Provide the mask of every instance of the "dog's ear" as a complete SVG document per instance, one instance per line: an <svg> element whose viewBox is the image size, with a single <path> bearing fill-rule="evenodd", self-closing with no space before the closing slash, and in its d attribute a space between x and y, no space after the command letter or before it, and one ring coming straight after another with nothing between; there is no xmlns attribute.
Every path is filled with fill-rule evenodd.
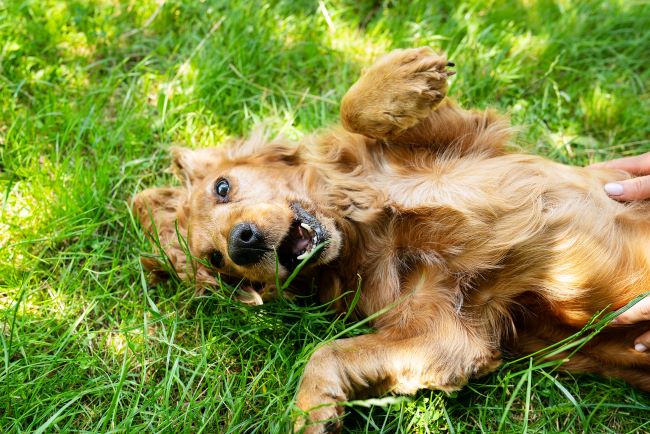
<svg viewBox="0 0 650 434"><path fill-rule="evenodd" d="M179 235L182 239L187 237L187 220L188 216L186 204L188 192L183 188L173 187L166 188L154 188L148 189L136 195L132 202L132 209L142 228L164 256L163 262L152 258L142 258L142 262L146 269L152 273L155 279L160 280L168 277L169 266L173 267L179 276L183 279L187 266L187 256L179 241ZM162 263L168 261L167 267Z"/></svg>
<svg viewBox="0 0 650 434"><path fill-rule="evenodd" d="M302 147L290 140L282 134L272 134L272 130L263 124L255 127L247 138L235 141L230 143L228 154L229 159L235 162L241 161L251 164L283 163L290 166L296 166L302 164L303 160L301 155L302 151Z"/></svg>
<svg viewBox="0 0 650 434"><path fill-rule="evenodd" d="M194 150L182 147L171 147L172 162L171 169L187 189L190 189L192 185L199 181L214 170L215 170L221 160L221 155L219 150L212 148Z"/></svg>
<svg viewBox="0 0 650 434"><path fill-rule="evenodd" d="M249 158L249 161L254 162L258 162L259 164L280 163L290 166L298 166L302 164L303 160L301 154L302 147L295 145L291 146L279 143L273 143L267 145Z"/></svg>
<svg viewBox="0 0 650 434"><path fill-rule="evenodd" d="M188 190L196 180L199 175L199 164L200 162L197 155L199 151L195 151L191 149L182 147L175 147L177 146L171 148L172 163L171 167L172 171Z"/></svg>

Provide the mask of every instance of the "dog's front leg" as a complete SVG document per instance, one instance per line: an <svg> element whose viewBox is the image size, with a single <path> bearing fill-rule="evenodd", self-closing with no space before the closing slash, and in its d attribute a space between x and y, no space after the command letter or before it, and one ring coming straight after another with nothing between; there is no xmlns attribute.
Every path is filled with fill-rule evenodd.
<svg viewBox="0 0 650 434"><path fill-rule="evenodd" d="M456 390L463 386L471 376L484 374L496 368L499 364L498 355L458 323L441 325L441 332L423 334L413 337L399 339L393 331L381 330L374 334L334 341L322 347L315 352L306 367L297 398L298 407L306 412L308 416L299 418L295 432L314 433L335 433L340 431L343 408L338 404L351 399L379 395L387 392L411 394L422 388L436 389L448 391Z"/></svg>
<svg viewBox="0 0 650 434"><path fill-rule="evenodd" d="M446 78L454 72L446 70L449 64L445 55L436 55L428 46L414 49L396 50L383 57L370 67L348 91L341 102L341 119L345 128L350 131L383 140L398 137L405 131L415 126L430 115L432 111L442 102L446 95L448 86Z"/></svg>
<svg viewBox="0 0 650 434"><path fill-rule="evenodd" d="M349 131L380 140L391 145L426 146L437 152L443 152L451 148L460 155L475 152L494 155L502 152L502 148L512 134L508 122L492 111L474 111L461 109L446 97L448 86L447 78L455 73L447 69L454 64L447 61L446 56L437 54L427 47L402 50L395 50L379 60L367 70L349 90L342 100L340 113L343 126Z"/></svg>

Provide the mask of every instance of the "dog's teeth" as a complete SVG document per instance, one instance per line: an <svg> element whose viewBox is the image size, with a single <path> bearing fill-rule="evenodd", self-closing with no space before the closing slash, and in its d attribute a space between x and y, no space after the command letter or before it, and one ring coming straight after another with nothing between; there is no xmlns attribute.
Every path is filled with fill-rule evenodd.
<svg viewBox="0 0 650 434"><path fill-rule="evenodd" d="M314 232L312 228L307 224L301 221L300 226L307 230L311 233L313 233Z"/></svg>
<svg viewBox="0 0 650 434"><path fill-rule="evenodd" d="M305 258L306 258L309 252L305 252L300 255L296 257L298 258L296 259L301 260Z"/></svg>

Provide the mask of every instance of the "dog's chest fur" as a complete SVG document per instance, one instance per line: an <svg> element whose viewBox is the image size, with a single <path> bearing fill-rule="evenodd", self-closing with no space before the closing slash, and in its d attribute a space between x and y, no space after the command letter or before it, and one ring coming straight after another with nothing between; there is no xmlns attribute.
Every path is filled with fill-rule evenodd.
<svg viewBox="0 0 650 434"><path fill-rule="evenodd" d="M407 155L396 152L375 152L362 162L367 166L348 174L355 182L364 183L385 199L384 208L372 218L351 224L346 237L350 244L338 262L351 273L339 283L343 290L354 290L360 283L364 293L372 293L371 297L362 297L359 307L365 316L384 308L403 296L404 282L417 273L435 274L444 281L449 293L447 297L457 309L470 313L478 305L484 318L508 316L509 307L519 296L530 290L553 293L555 298L574 300L595 282L608 282L619 287L611 261L612 252L621 251L619 231L614 219L601 219L603 213L615 215L624 211L623 207L600 192L601 178L533 156L512 154L487 158L481 155L445 156L411 149ZM591 307L578 303L562 310L568 323L580 323L591 315ZM603 268L585 266L603 261ZM494 315L484 312L494 306ZM635 260L646 261L643 254ZM598 258L606 250L608 254Z"/></svg>

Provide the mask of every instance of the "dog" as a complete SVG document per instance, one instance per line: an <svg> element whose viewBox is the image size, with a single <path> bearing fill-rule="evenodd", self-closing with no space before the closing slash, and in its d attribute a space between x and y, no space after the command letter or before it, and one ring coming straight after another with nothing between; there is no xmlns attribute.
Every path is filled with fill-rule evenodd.
<svg viewBox="0 0 650 434"><path fill-rule="evenodd" d="M476 111L462 109L447 97L448 77L454 73L446 57L425 47L392 51L364 72L343 98L340 110L342 126L304 138L298 143L257 136L212 149L172 149L172 167L183 186L144 190L133 199L133 210L145 231L155 238L180 277L190 278L201 286L215 285L217 275L253 282L243 292L244 302L257 303L272 295L276 283L301 268L293 285L315 281L319 300L333 302L341 313L351 308L361 317L373 316L374 333L334 341L318 348L307 364L297 396L297 406L306 412L295 428L310 433L340 431L342 403L350 399L387 393L410 394L424 388L452 391L500 366L502 350L518 354L531 354L576 333L598 313L620 308L650 288L650 203L623 204L610 199L603 190L604 183L630 178L626 172L565 166L538 156L509 152L512 130L507 120L492 110ZM558 353L563 369L621 378L642 389L650 392L650 354L633 351L633 338L650 327L649 321L634 326L609 326L570 356ZM163 273L161 263L149 258L144 264L156 274ZM186 238L191 255L186 255L182 241Z"/></svg>

